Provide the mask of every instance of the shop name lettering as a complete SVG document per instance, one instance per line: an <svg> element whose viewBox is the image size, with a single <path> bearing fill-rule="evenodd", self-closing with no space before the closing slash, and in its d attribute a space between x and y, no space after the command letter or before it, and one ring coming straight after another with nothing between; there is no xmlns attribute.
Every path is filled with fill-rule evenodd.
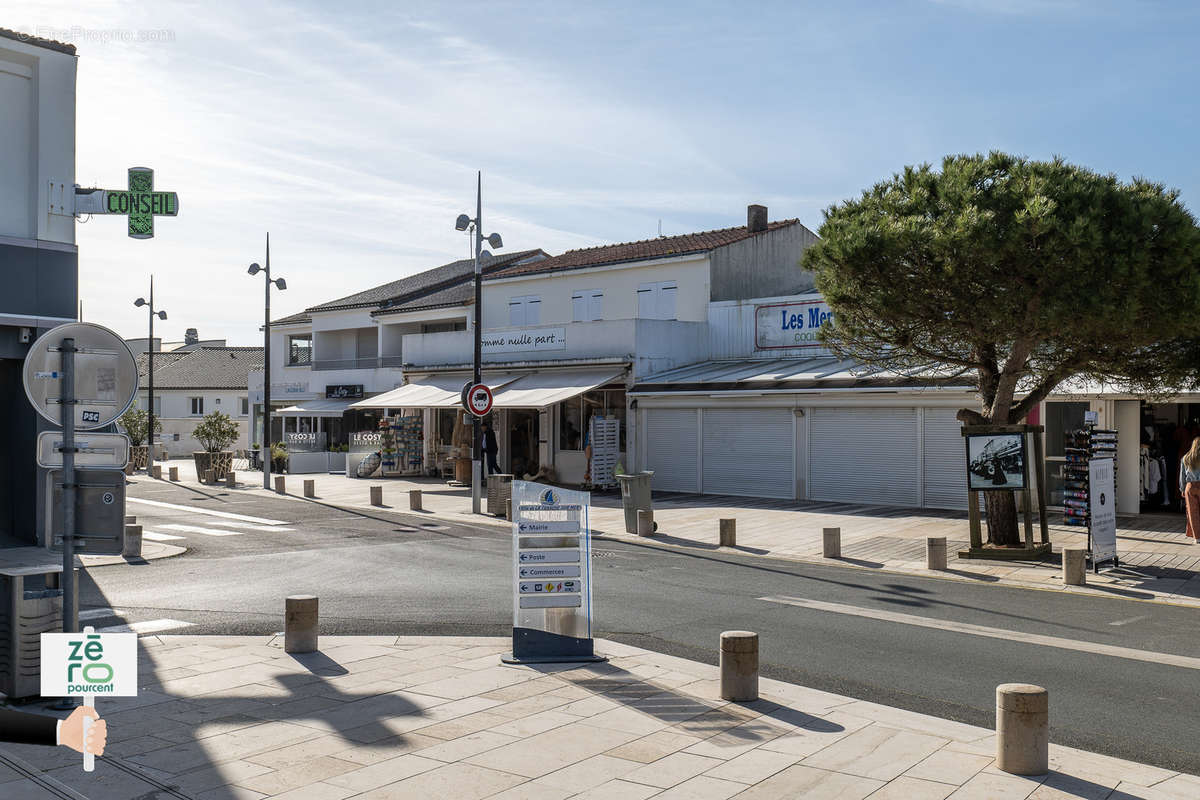
<svg viewBox="0 0 1200 800"><path fill-rule="evenodd" d="M819 331L820 327L833 319L834 314L825 303L805 303L801 304L774 305L757 308L756 345L759 349L805 347L820 346Z"/></svg>
<svg viewBox="0 0 1200 800"><path fill-rule="evenodd" d="M482 349L494 352L528 351L541 350L560 350L566 348L566 338L564 329L555 329L526 333L516 333L487 336L482 337Z"/></svg>
<svg viewBox="0 0 1200 800"><path fill-rule="evenodd" d="M781 312L781 330L800 329L805 329L805 315L801 313L792 313L784 308ZM827 321L832 319L833 314L819 307L807 308L807 328L818 328Z"/></svg>
<svg viewBox="0 0 1200 800"><path fill-rule="evenodd" d="M95 694L113 692L115 688L113 682L114 671L111 665L103 662L103 645L98 634L89 634L86 641L69 641L70 652L67 659L67 677L68 691Z"/></svg>

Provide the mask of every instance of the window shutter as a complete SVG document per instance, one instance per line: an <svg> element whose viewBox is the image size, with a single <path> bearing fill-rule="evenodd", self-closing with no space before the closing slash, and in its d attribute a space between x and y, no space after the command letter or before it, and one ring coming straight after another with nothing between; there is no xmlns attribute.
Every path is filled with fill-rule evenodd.
<svg viewBox="0 0 1200 800"><path fill-rule="evenodd" d="M577 322L588 320L587 309L585 306L585 299L582 293L577 292L572 295L573 320Z"/></svg>
<svg viewBox="0 0 1200 800"><path fill-rule="evenodd" d="M509 304L509 322L510 326L525 326L525 308L521 298L511 298Z"/></svg>
<svg viewBox="0 0 1200 800"><path fill-rule="evenodd" d="M668 282L661 285L659 293L658 304L658 313L657 318L667 320L674 320L676 317L676 300L677 288L675 282Z"/></svg>
<svg viewBox="0 0 1200 800"><path fill-rule="evenodd" d="M603 292L599 290L593 290L590 295L589 300L588 319L592 321L597 321L602 319L602 308Z"/></svg>
<svg viewBox="0 0 1200 800"><path fill-rule="evenodd" d="M653 284L643 284L637 289L638 311L637 318L653 318L655 315L655 293Z"/></svg>
<svg viewBox="0 0 1200 800"><path fill-rule="evenodd" d="M526 325L536 325L540 323L540 297L536 296L526 297L526 309L525 311Z"/></svg>

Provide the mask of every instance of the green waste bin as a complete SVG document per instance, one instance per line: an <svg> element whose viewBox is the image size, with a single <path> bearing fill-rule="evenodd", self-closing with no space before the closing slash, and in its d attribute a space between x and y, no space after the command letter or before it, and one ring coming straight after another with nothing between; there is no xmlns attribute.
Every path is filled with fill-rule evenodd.
<svg viewBox="0 0 1200 800"><path fill-rule="evenodd" d="M651 488L651 479L654 471L642 471L634 474L619 474L615 476L620 484L626 531L632 534L637 534L637 519L639 510L652 511ZM657 522L654 522L654 531L658 528Z"/></svg>

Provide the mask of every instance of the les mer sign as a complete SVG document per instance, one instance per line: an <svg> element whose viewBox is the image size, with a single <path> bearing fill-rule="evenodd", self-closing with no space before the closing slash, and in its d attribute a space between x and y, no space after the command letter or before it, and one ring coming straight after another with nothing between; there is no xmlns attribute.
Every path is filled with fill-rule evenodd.
<svg viewBox="0 0 1200 800"><path fill-rule="evenodd" d="M832 318L833 314L828 305L821 300L771 304L756 307L755 334L755 349L810 348L822 347L817 335L820 327Z"/></svg>

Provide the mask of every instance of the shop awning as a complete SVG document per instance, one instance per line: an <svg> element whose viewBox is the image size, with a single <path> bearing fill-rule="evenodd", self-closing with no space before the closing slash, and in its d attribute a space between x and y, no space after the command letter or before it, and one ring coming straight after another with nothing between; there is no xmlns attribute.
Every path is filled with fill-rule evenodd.
<svg viewBox="0 0 1200 800"><path fill-rule="evenodd" d="M348 399L331 399L319 398L302 402L272 412L272 416L297 417L339 417L351 406L352 401Z"/></svg>
<svg viewBox="0 0 1200 800"><path fill-rule="evenodd" d="M607 368L598 370L563 370L538 372L526 375L495 392L494 408L541 408L553 405L609 383L620 380L624 369Z"/></svg>
<svg viewBox="0 0 1200 800"><path fill-rule="evenodd" d="M349 408L360 409L403 408L448 408L460 406L463 386L470 376L456 374L424 377L380 395L353 403ZM485 374L484 380L495 392L516 380L518 376L509 374L497 376Z"/></svg>

